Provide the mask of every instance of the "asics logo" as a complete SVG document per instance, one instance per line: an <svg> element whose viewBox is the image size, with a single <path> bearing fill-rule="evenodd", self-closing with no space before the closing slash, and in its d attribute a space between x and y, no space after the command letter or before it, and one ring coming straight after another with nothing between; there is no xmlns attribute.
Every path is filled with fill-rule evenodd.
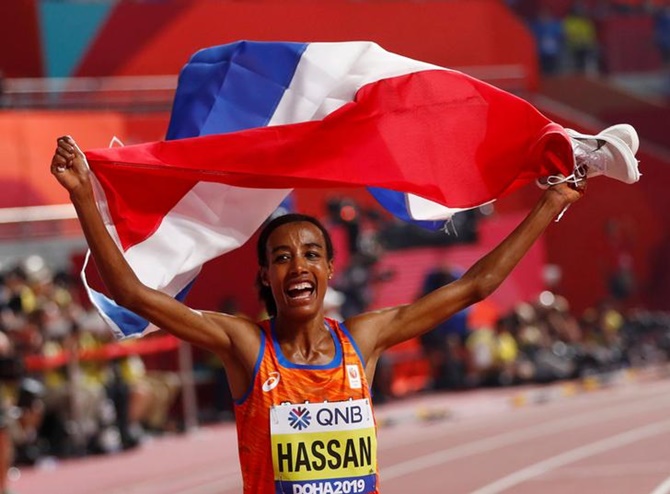
<svg viewBox="0 0 670 494"><path fill-rule="evenodd" d="M277 372L271 372L269 377L262 385L262 389L264 392L268 392L275 388L279 383L280 381L280 374Z"/></svg>

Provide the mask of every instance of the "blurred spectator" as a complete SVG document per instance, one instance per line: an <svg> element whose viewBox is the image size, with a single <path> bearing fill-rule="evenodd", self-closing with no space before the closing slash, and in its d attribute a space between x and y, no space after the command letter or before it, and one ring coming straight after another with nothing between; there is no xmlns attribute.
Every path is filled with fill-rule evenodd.
<svg viewBox="0 0 670 494"><path fill-rule="evenodd" d="M516 325L511 317L498 319L495 329L495 335L493 367L495 384L504 386L514 384L519 382L517 367L519 360L519 348L516 339L512 332L516 330Z"/></svg>
<svg viewBox="0 0 670 494"><path fill-rule="evenodd" d="M108 453L139 444L132 434L129 420L140 407L134 407L133 390L124 379L117 362L112 367L105 356L104 349L111 339L111 334L97 313L84 311L73 299L68 277L62 274L54 274L39 256L30 256L3 275L0 287L0 320L21 359L32 359L30 379L24 378L8 392L12 405L11 437L16 451L15 462L23 464L33 464L42 456L65 457L90 453ZM158 393L158 386L145 385L153 392L151 407L144 407L136 414L152 425L161 421L161 412L170 399L160 399L168 393ZM147 371L145 378L153 384Z"/></svg>
<svg viewBox="0 0 670 494"><path fill-rule="evenodd" d="M8 483L8 473L9 469L12 464L12 456L13 452L11 439L8 430L8 422L7 411L0 407L0 487L2 494L9 493L7 485Z"/></svg>
<svg viewBox="0 0 670 494"><path fill-rule="evenodd" d="M615 12L622 14L632 14L644 12L646 8L645 1L641 0L611 0L612 6Z"/></svg>
<svg viewBox="0 0 670 494"><path fill-rule="evenodd" d="M595 4L591 4L591 14L595 22L598 23L605 20L613 14L613 9L612 5L611 0L596 0Z"/></svg>
<svg viewBox="0 0 670 494"><path fill-rule="evenodd" d="M112 336L97 313L85 311L73 298L68 277L52 273L39 258L32 257L0 274L0 468L4 474L12 461L22 464L36 463L45 455L64 457L89 453L108 453L139 445L145 431L172 430L168 414L181 384L174 372L157 372L139 356L131 354L111 361L104 357ZM641 367L668 363L670 356L670 315L639 310L625 312L616 299L589 309L578 320L565 298L546 291L535 302L520 302L508 313L502 313L490 300L454 317L421 339L423 355L430 363L434 389L456 389L479 385L506 385L530 382L542 383L611 372L627 366ZM363 268L361 290L368 290L371 282L381 279L373 270L379 252L365 228L358 232L358 245L367 266L358 259L344 278L356 279ZM631 238L617 221L607 227L613 273L629 267L632 260ZM393 398L393 355L383 354L378 363L373 399L380 402ZM457 274L447 267L427 272L422 293L453 281ZM346 295L330 289L325 306L331 318L342 319ZM625 295L630 285L625 276L612 287ZM227 300L221 310L237 313L235 301ZM352 298L356 304L368 305L366 296ZM220 384L215 392L220 394L227 386Z"/></svg>
<svg viewBox="0 0 670 494"><path fill-rule="evenodd" d="M341 313L341 308L345 300L345 296L340 292L332 287L328 287L326 294L324 298L324 309L326 317L334 319L338 321L343 321L344 319Z"/></svg>
<svg viewBox="0 0 670 494"><path fill-rule="evenodd" d="M42 399L44 394L44 388L41 383L33 379L25 378L20 381L16 401L14 419L10 425L11 436L15 452L14 461L19 464L35 464L41 456L41 452L38 435L44 416L44 404Z"/></svg>
<svg viewBox="0 0 670 494"><path fill-rule="evenodd" d="M334 286L338 291L344 295L344 300L340 309L341 315L345 319L351 315L361 313L364 309L368 307L371 300L371 286L372 270L375 260L364 254L360 253L354 253L350 258L350 262L345 269L336 279Z"/></svg>
<svg viewBox="0 0 670 494"><path fill-rule="evenodd" d="M670 3L659 8L654 15L654 32L656 45L661 55L663 63L666 68L670 66Z"/></svg>
<svg viewBox="0 0 670 494"><path fill-rule="evenodd" d="M432 382L430 386L434 389L463 389L466 385L467 361L466 352L464 345L469 333L469 329L467 325L468 317L467 309L456 314L433 329L420 337L422 350L430 365ZM424 280L420 297L456 280L457 276L445 267L440 267L427 273Z"/></svg>
<svg viewBox="0 0 670 494"><path fill-rule="evenodd" d="M555 17L548 8L542 7L537 15L530 23L530 28L535 38L540 65L541 73L548 75L553 75L558 73L561 68L561 63L565 47L565 37L561 20Z"/></svg>
<svg viewBox="0 0 670 494"><path fill-rule="evenodd" d="M563 21L563 28L565 35L565 40L571 63L573 70L582 74L591 73L596 73L598 65L597 59L598 53L596 27L592 18L590 17L584 2L580 1L575 3L570 12Z"/></svg>
<svg viewBox="0 0 670 494"><path fill-rule="evenodd" d="M8 471L13 461L13 445L10 434L9 429L11 418L8 383L15 381L20 373L20 371L17 367L17 360L14 356L10 340L4 332L0 331L0 492L4 493L8 491L7 483L8 479L7 477Z"/></svg>
<svg viewBox="0 0 670 494"><path fill-rule="evenodd" d="M123 381L128 385L130 392L130 398L128 420L131 433L135 429L134 436L140 436L145 430L154 433L161 433L176 428L168 423L168 414L180 388L180 380L177 372L165 371L147 370L142 359L137 355L130 355L120 360L120 370Z"/></svg>
<svg viewBox="0 0 670 494"><path fill-rule="evenodd" d="M467 377L467 382L472 386L490 385L492 381L491 378L494 368L495 348L495 337L493 329L489 327L480 327L474 329L467 338L466 343L466 347L469 354L469 363Z"/></svg>
<svg viewBox="0 0 670 494"><path fill-rule="evenodd" d="M8 103L6 93L6 78L4 73L5 72L0 69L0 108L4 108L8 107Z"/></svg>
<svg viewBox="0 0 670 494"><path fill-rule="evenodd" d="M633 235L628 227L617 219L611 218L606 224L605 233L605 237L607 244L607 249L606 253L608 265L606 275L610 294L613 299L621 302L626 301L634 294L636 287L636 283L633 266L634 259L632 253Z"/></svg>
<svg viewBox="0 0 670 494"><path fill-rule="evenodd" d="M327 202L328 216L326 223L335 231L345 232L344 241L345 253L338 251L335 274L332 287L345 297L339 307L339 312L344 319L363 312L367 309L371 301L373 287L374 283L385 280L387 276L378 274L375 269L381 252L381 246L378 241L376 228L371 228L370 222L378 220L363 211L353 199L346 198L332 198Z"/></svg>

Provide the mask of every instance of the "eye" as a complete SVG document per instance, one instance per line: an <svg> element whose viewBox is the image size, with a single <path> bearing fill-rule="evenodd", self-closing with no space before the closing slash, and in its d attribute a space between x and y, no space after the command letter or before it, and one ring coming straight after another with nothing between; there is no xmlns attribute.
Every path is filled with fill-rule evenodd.
<svg viewBox="0 0 670 494"><path fill-rule="evenodd" d="M321 257L320 253L316 251L308 251L305 256L309 259L317 259Z"/></svg>
<svg viewBox="0 0 670 494"><path fill-rule="evenodd" d="M289 254L283 253L285 254L280 254L275 256L273 260L276 263L282 263L286 262L290 260L290 258Z"/></svg>

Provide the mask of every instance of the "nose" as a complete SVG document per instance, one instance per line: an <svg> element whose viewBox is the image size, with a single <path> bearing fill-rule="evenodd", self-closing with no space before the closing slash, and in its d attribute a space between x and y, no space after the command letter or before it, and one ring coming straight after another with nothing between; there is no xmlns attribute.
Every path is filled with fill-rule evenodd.
<svg viewBox="0 0 670 494"><path fill-rule="evenodd" d="M291 268L291 272L297 274L302 273L306 271L306 259L302 256L294 256L292 259Z"/></svg>

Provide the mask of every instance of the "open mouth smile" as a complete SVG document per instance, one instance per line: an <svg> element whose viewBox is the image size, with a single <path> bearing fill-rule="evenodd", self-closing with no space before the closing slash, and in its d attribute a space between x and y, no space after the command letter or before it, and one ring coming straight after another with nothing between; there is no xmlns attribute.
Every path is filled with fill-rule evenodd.
<svg viewBox="0 0 670 494"><path fill-rule="evenodd" d="M297 301L309 299L315 291L315 287L313 283L305 281L302 282L294 283L289 286L286 291L289 299Z"/></svg>

